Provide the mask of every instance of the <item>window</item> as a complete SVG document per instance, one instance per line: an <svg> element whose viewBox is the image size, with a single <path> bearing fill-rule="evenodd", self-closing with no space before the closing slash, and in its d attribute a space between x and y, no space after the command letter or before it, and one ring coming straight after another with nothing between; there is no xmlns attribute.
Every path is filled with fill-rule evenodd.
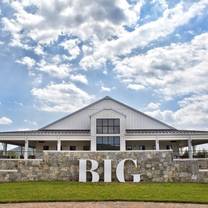
<svg viewBox="0 0 208 208"><path fill-rule="evenodd" d="M97 150L120 150L120 137L118 136L99 136L96 138L97 142Z"/></svg>
<svg viewBox="0 0 208 208"><path fill-rule="evenodd" d="M43 148L43 150L49 150L49 146L44 145Z"/></svg>
<svg viewBox="0 0 208 208"><path fill-rule="evenodd" d="M77 150L76 149L76 146L70 146L70 150L73 151Z"/></svg>
<svg viewBox="0 0 208 208"><path fill-rule="evenodd" d="M96 122L96 133L99 134L120 134L120 119L97 119Z"/></svg>

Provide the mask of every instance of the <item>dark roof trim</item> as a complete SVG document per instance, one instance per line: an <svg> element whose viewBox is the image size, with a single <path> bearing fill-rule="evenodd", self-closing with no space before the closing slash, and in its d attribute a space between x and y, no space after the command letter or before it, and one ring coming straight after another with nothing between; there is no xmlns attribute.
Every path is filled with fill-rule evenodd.
<svg viewBox="0 0 208 208"><path fill-rule="evenodd" d="M68 130L62 129L64 130L60 129L55 129L57 130L36 130L20 131L12 131L4 132L0 132L0 136L5 135L18 135L16 134L23 135L29 135L33 134L40 135L44 134L49 135L47 134L51 135L50 134L54 135L65 134L90 134L90 130L89 129L83 130L76 129Z"/></svg>
<svg viewBox="0 0 208 208"><path fill-rule="evenodd" d="M92 106L104 100L111 100L132 110L143 115L144 116L145 116L155 121L160 123L161 124L166 126L171 129L175 129L175 128L159 120L157 120L157 119L150 116L134 108L123 103L112 98L108 96L107 96L103 98L98 100L97 101L86 106L70 114L55 121L41 128L40 130L42 130L52 125L57 123L58 122L63 120L81 111L86 109L87 108Z"/></svg>
<svg viewBox="0 0 208 208"><path fill-rule="evenodd" d="M208 131L204 131L192 130L185 130L169 129L126 129L126 133L128 134L129 133L138 134L136 133L141 134L155 134L153 133L158 134L158 133L165 134L190 134L188 135L195 134L208 134Z"/></svg>

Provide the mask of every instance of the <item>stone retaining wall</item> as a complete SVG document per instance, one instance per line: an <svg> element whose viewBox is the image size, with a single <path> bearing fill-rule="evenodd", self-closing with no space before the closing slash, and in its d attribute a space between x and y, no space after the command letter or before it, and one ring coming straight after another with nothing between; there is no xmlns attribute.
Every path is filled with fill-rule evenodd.
<svg viewBox="0 0 208 208"><path fill-rule="evenodd" d="M103 180L103 159L112 159L112 175L113 181L117 181L115 172L118 162L124 159L136 159L138 164L136 169L131 162L127 162L125 166L125 172L126 180L131 180L131 174L136 173L141 174L141 180L147 182L147 181L156 182L172 182L176 181L185 182L204 182L208 183L208 160L173 160L173 156L172 151L139 151L113 152L66 152L62 151L58 152L46 151L44 153L43 160L0 160L0 182L11 181L23 181L46 180L61 180L78 181L79 173L79 159L93 159L99 162L98 172L100 173L100 180Z"/></svg>

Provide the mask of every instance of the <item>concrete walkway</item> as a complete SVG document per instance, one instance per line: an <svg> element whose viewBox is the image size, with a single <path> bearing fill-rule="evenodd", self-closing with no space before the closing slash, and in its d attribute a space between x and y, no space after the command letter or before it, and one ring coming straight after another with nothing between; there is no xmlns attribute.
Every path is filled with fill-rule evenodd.
<svg viewBox="0 0 208 208"><path fill-rule="evenodd" d="M7 204L0 204L0 208L208 208L208 205L193 204L167 203L153 203L133 202L80 202L58 202L54 203L27 203Z"/></svg>

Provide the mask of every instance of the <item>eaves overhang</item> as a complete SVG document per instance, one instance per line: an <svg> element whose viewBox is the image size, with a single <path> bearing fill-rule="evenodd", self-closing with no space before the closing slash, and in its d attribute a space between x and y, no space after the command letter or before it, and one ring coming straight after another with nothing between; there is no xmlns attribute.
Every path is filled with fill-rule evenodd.
<svg viewBox="0 0 208 208"><path fill-rule="evenodd" d="M57 136L78 135L90 135L90 131L89 129L83 130L74 129L72 130L62 130L56 129L58 130L39 130L21 131L14 131L4 132L0 132L0 137L5 136L54 136L58 135Z"/></svg>

